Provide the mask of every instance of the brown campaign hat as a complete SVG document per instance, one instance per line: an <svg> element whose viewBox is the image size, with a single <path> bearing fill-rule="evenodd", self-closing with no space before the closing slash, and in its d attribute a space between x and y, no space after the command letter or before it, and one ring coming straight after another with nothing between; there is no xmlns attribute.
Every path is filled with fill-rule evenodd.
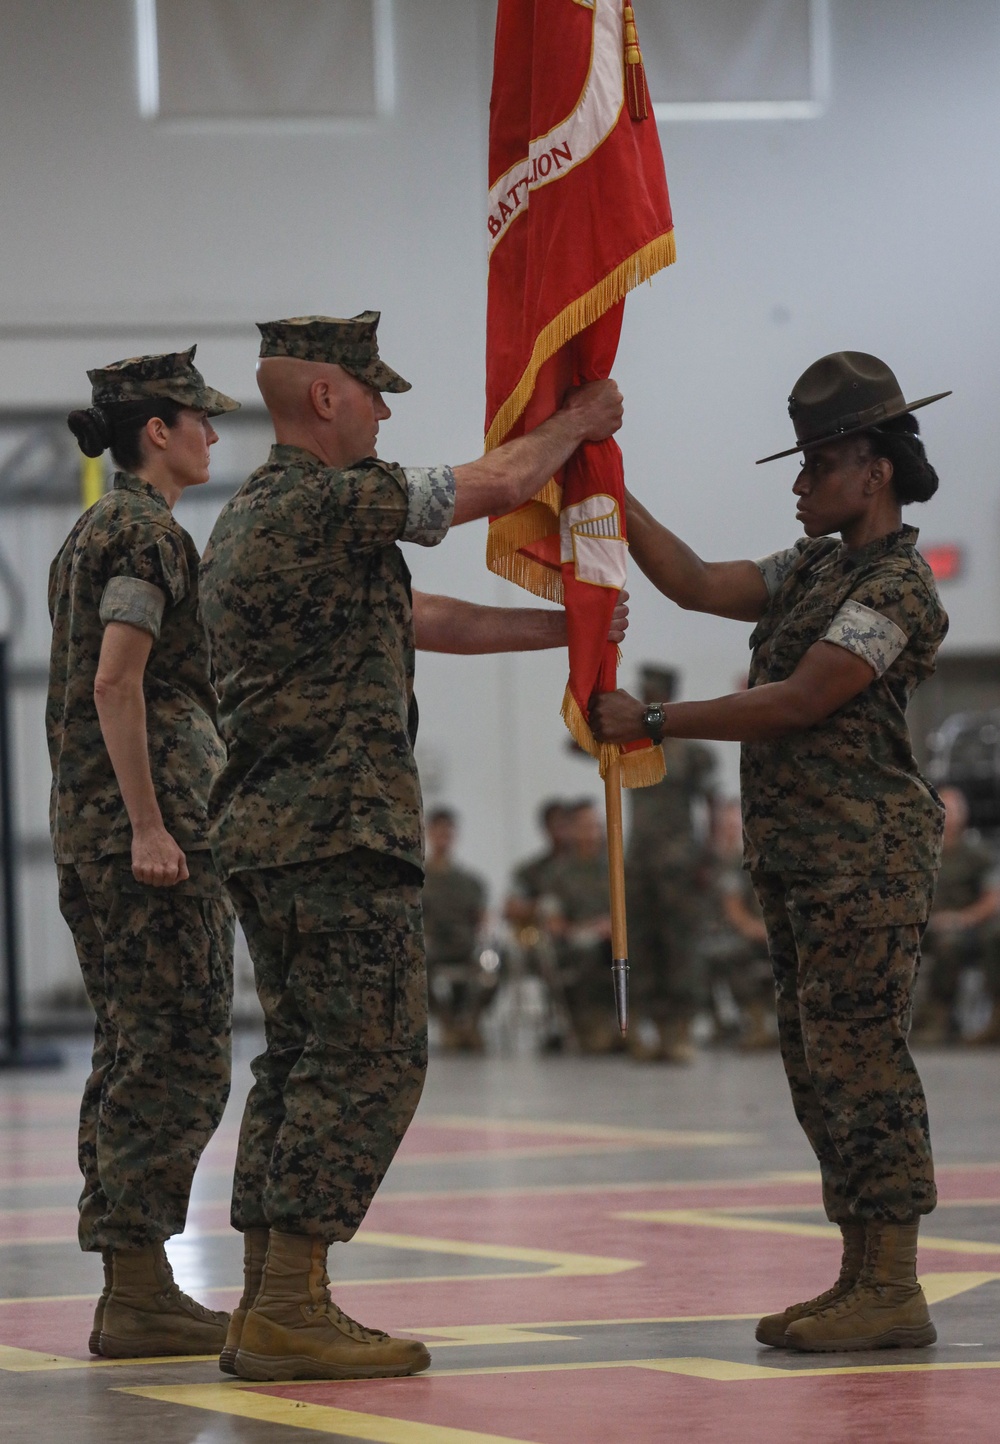
<svg viewBox="0 0 1000 1444"><path fill-rule="evenodd" d="M196 346L192 345L187 351L129 358L86 372L92 384L92 403L96 406L165 398L214 416L239 409L240 402L206 385L200 372L193 364Z"/></svg>
<svg viewBox="0 0 1000 1444"><path fill-rule="evenodd" d="M411 385L380 359L377 342L378 311L365 311L354 317L345 319L322 316L297 317L257 324L262 337L259 357L285 357L340 366L361 381L381 392L406 392Z"/></svg>
<svg viewBox="0 0 1000 1444"><path fill-rule="evenodd" d="M930 404L951 394L948 390L907 403L894 373L886 364L873 355L855 351L843 351L825 356L809 367L797 380L788 401L788 408L798 440L797 445L760 459L759 464L874 427L887 420Z"/></svg>

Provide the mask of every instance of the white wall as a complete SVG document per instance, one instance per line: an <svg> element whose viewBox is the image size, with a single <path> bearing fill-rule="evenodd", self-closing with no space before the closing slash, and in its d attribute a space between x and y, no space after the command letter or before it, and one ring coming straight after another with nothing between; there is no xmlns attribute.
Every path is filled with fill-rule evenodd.
<svg viewBox="0 0 1000 1444"><path fill-rule="evenodd" d="M383 432L385 454L410 462L469 459L481 449L485 272L481 215L492 14L491 0L395 0L397 104L393 117L353 130L177 129L137 116L132 9L127 0L5 0L0 76L0 406L78 403L86 398L85 367L126 355L199 341L199 361L213 384L253 401L254 318L381 307L383 354L416 384ZM694 545L710 556L759 555L794 540L793 459L757 469L752 461L792 440L784 401L795 378L818 354L845 347L871 350L891 361L909 395L953 387L956 396L920 414L931 455L943 476L941 497L913 514L927 540L958 540L969 553L966 579L947 588L953 648L995 647L1000 614L993 432L998 377L995 251L1000 209L995 155L1000 124L1000 12L992 0L832 0L832 98L819 121L664 125L661 131L677 221L678 264L629 300L617 374L628 399L624 446L629 484ZM565 677L561 657L540 655L500 659L420 659L421 753L430 795L456 804L465 816L463 852L499 886L513 858L534 845L531 811L544 793L598 791L592 765L567 754L558 709ZM647 657L679 663L688 696L726 691L746 665L746 627L679 614L637 577L624 679ZM410 560L418 587L522 605L526 597L484 570L485 526L473 524ZM49 557L20 556L38 603ZM47 786L35 746L26 788Z"/></svg>

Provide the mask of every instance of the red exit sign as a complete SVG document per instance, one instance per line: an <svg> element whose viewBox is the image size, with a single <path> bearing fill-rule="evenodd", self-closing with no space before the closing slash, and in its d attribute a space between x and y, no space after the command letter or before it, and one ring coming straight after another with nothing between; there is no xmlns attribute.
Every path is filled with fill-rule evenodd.
<svg viewBox="0 0 1000 1444"><path fill-rule="evenodd" d="M925 546L920 549L934 576L937 581L951 581L960 578L964 574L965 560L964 548L958 544L944 543Z"/></svg>

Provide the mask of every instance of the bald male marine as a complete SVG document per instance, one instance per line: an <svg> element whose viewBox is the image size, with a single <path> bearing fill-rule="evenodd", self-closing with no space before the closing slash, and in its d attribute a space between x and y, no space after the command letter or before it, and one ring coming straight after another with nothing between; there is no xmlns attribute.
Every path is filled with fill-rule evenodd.
<svg viewBox="0 0 1000 1444"><path fill-rule="evenodd" d="M266 1024L266 1050L252 1065L255 1078L241 1127L231 1221L245 1236L245 1285L219 1365L253 1380L392 1376L419 1372L431 1362L424 1344L359 1326L328 1297L327 1245L354 1235L414 1113L426 1070L426 990L420 908L423 859L421 797L413 753L416 713L412 690L414 647L449 652L523 650L563 645L566 631L561 611L483 607L412 591L399 540L436 546L452 525L512 510L529 499L584 441L608 437L621 426L622 400L613 381L593 382L574 391L558 413L528 434L467 465L407 469L375 459L378 425L390 415L382 394L410 388L377 354L377 311L346 320L312 316L262 324L258 384L277 436L269 458L223 509L205 552L200 590L229 758L209 799L212 847L247 935ZM626 611L621 604L611 636L622 636Z"/></svg>

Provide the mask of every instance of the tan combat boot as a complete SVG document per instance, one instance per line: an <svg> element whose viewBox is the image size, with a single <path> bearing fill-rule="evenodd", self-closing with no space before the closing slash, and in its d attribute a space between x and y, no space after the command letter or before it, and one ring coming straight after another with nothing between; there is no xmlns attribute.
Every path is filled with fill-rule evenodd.
<svg viewBox="0 0 1000 1444"><path fill-rule="evenodd" d="M252 1307L260 1289L268 1244L268 1228L255 1228L244 1231L244 1290L238 1305L231 1314L225 1342L219 1358L219 1369L230 1375L236 1375L235 1361L247 1312Z"/></svg>
<svg viewBox="0 0 1000 1444"><path fill-rule="evenodd" d="M112 1252L108 1249L103 1249L102 1254L104 1277L104 1283L102 1291L96 1306L92 1330L88 1342L89 1352L97 1357L101 1355L100 1339L106 1303L111 1290L113 1279Z"/></svg>
<svg viewBox="0 0 1000 1444"><path fill-rule="evenodd" d="M258 1381L392 1377L417 1373L429 1367L431 1357L423 1344L362 1327L342 1312L330 1299L326 1266L327 1243L313 1236L282 1233L272 1229L260 1292L245 1319L234 1367L239 1378Z"/></svg>
<svg viewBox="0 0 1000 1444"><path fill-rule="evenodd" d="M793 1322L807 1315L825 1308L847 1294L854 1286L861 1272L865 1254L865 1222L852 1220L839 1223L843 1244L840 1273L834 1285L813 1299L792 1305L780 1313L764 1316L757 1325L755 1335L758 1342L774 1348L788 1347L785 1332Z"/></svg>
<svg viewBox="0 0 1000 1444"><path fill-rule="evenodd" d="M929 1315L926 1299L916 1277L916 1263L918 1224L867 1223L865 1261L855 1287L834 1304L789 1324L785 1346L805 1352L845 1352L893 1347L916 1348L932 1345L938 1336Z"/></svg>
<svg viewBox="0 0 1000 1444"><path fill-rule="evenodd" d="M100 1354L114 1359L176 1355L218 1354L224 1345L229 1318L228 1313L211 1311L184 1294L175 1282L161 1242L138 1250L115 1250L112 1255L112 1287L105 1305L99 1342Z"/></svg>

